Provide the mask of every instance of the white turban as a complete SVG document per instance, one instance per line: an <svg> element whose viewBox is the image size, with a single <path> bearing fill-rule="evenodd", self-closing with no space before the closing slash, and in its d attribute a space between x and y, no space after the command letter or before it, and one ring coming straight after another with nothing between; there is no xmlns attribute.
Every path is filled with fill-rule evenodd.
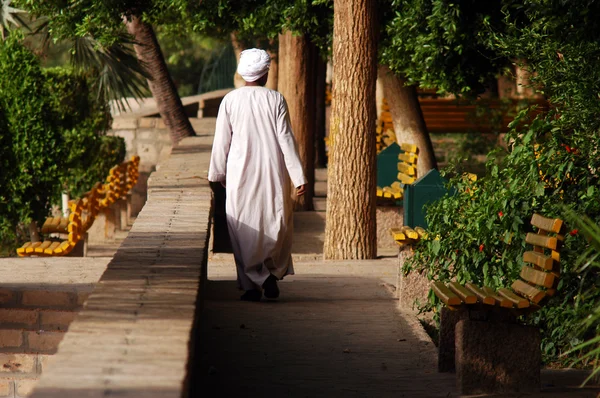
<svg viewBox="0 0 600 398"><path fill-rule="evenodd" d="M269 71L270 63L270 58L267 52L261 49L251 48L253 49L248 49L241 52L240 59L237 71L246 82L253 82L259 79Z"/></svg>

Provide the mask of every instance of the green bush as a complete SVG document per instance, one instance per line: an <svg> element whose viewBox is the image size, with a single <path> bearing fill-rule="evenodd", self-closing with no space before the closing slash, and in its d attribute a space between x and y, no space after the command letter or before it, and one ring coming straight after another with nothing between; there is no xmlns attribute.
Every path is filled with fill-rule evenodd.
<svg viewBox="0 0 600 398"><path fill-rule="evenodd" d="M3 167L0 190L2 194L0 233L3 242L14 242L17 236L17 226L20 222L27 223L33 220L39 220L48 214L51 199L59 193L61 187L57 184L63 165L63 137L58 126L53 123L53 112L47 101L47 92L45 88L45 79L37 59L30 51L21 44L21 36L12 33L5 41L0 41L0 107L4 121L0 124L2 147L2 163L9 161L8 167Z"/></svg>
<svg viewBox="0 0 600 398"><path fill-rule="evenodd" d="M525 61L521 66L530 72L532 87L545 95L551 109L531 120L526 110L518 114L507 137L507 151L492 153L487 164L487 175L474 183L457 176L449 184L456 188L457 194L434 203L427 210L428 221L432 236L439 236L439 240L423 242L406 269L423 268L431 279L446 281L454 278L461 282L470 281L495 287L508 286L518 275L525 246L524 239L533 212L565 220L568 212L585 215L594 223L600 222L600 203L598 199L600 183L600 160L598 156L600 137L600 64L600 31L597 19L582 17L600 12L600 4L592 2L575 6L569 3L528 0L503 3L504 25L501 29L490 26L485 37L490 47L504 57ZM600 290L597 285L600 268L590 268L585 277L577 271L579 255L587 250L588 241L576 232L577 227L570 224L561 255L561 274L557 294L526 321L539 326L542 334L542 351L547 362L562 361L570 362L572 358L561 356L585 338L578 326L600 300ZM431 296L430 309L439 303ZM585 349L577 355L585 355Z"/></svg>
<svg viewBox="0 0 600 398"><path fill-rule="evenodd" d="M104 136L111 122L108 104L99 101L93 91L94 76L82 76L68 69L55 69L43 70L34 54L23 45L21 35L13 33L4 41L0 41L0 166L3 170L0 174L0 250L4 255L25 238L22 226L32 221L42 222L48 214L52 204L58 204L61 192L66 191L75 197L88 190L97 182L104 180L110 168L124 159L125 145L121 138Z"/></svg>
<svg viewBox="0 0 600 398"><path fill-rule="evenodd" d="M104 136L112 121L108 105L100 100L93 89L93 76L87 76L79 74L68 68L52 68L44 70L46 85L49 95L48 100L52 107L55 125L60 126L64 140L64 165L60 179L62 189L73 197L77 197L91 188L96 182L104 180L112 166L123 161L125 154L125 144L121 138Z"/></svg>

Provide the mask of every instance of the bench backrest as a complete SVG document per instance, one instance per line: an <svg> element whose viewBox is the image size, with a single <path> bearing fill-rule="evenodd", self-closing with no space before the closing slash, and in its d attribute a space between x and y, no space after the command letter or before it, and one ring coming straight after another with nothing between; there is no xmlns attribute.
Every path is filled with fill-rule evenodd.
<svg viewBox="0 0 600 398"><path fill-rule="evenodd" d="M403 184L410 184L414 183L417 177L417 170L416 165L418 157L418 147L414 144L402 143L400 146L403 152L399 154L398 159L398 170L399 172L397 177L399 181Z"/></svg>
<svg viewBox="0 0 600 398"><path fill-rule="evenodd" d="M515 280L511 286L512 290L522 296L527 298L531 303L536 304L540 303L544 298L555 294L560 275L560 253L561 245L564 239L563 228L563 221L559 219L553 219L534 214L531 220L531 224L537 228L537 233L528 233L526 236L526 243L532 245L533 249L524 253L523 260L526 264L522 268L520 274L520 279Z"/></svg>

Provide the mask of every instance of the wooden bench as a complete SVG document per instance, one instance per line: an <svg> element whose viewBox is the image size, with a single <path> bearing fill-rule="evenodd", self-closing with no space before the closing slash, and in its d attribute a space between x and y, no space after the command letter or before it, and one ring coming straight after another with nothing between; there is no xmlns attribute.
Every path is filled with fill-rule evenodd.
<svg viewBox="0 0 600 398"><path fill-rule="evenodd" d="M517 317L529 314L541 308L545 301L556 293L560 275L560 250L564 237L562 220L547 218L534 213L530 224L539 230L526 234L525 242L534 247L523 254L523 266L520 272L520 278L514 281L510 288L494 289L472 283L461 284L457 282L443 283L438 281L430 283L432 291L445 305L441 312L439 355L439 371L456 371L458 387L462 394L472 394L502 391L534 391L539 389L540 382L539 367L541 360L539 329L518 324Z"/></svg>
<svg viewBox="0 0 600 398"><path fill-rule="evenodd" d="M401 247L407 246L408 245L412 246L417 243L422 239L427 239L428 235L426 231L421 227L415 227L414 229L408 226L403 226L398 228L399 227L390 228L389 230L393 238L397 244Z"/></svg>
<svg viewBox="0 0 600 398"><path fill-rule="evenodd" d="M83 200L80 199L73 202L70 206L70 214L68 218L68 223L65 232L67 236L65 239L47 239L43 241L33 242L27 242L16 250L19 257L30 256L62 256L67 255L72 252L75 247L81 239L83 233L82 228L82 221L81 217L83 210Z"/></svg>
<svg viewBox="0 0 600 398"><path fill-rule="evenodd" d="M81 196L83 210L81 215L82 221L82 231L85 233L92 225L99 209L98 197L98 193L101 187L102 183L98 183L91 187L93 188ZM62 216L56 217L47 217L41 229L42 234L63 233L67 233L67 227L69 223L69 216L66 217ZM73 204L76 200L69 200L69 208Z"/></svg>
<svg viewBox="0 0 600 398"><path fill-rule="evenodd" d="M116 201L117 205L115 209L115 218L117 218L117 223L121 230L125 230L131 217L131 195L133 188L137 183L139 175L139 168L140 156L135 155L128 161L122 163L120 168L121 174L118 185L117 199Z"/></svg>
<svg viewBox="0 0 600 398"><path fill-rule="evenodd" d="M404 185L413 183L416 181L417 175L416 163L418 158L418 150L415 144L404 143L399 146L403 152L398 155L398 162L397 166L398 172L397 177L397 181L393 182L390 186L382 187L377 187L377 197L379 198L397 201L401 200L403 198L404 190Z"/></svg>

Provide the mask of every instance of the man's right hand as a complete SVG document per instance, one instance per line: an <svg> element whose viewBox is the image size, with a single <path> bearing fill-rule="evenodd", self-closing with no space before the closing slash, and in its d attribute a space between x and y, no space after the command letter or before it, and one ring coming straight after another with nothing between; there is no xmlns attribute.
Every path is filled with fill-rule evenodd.
<svg viewBox="0 0 600 398"><path fill-rule="evenodd" d="M296 188L297 190L297 196L303 196L306 191L306 184L304 184Z"/></svg>

